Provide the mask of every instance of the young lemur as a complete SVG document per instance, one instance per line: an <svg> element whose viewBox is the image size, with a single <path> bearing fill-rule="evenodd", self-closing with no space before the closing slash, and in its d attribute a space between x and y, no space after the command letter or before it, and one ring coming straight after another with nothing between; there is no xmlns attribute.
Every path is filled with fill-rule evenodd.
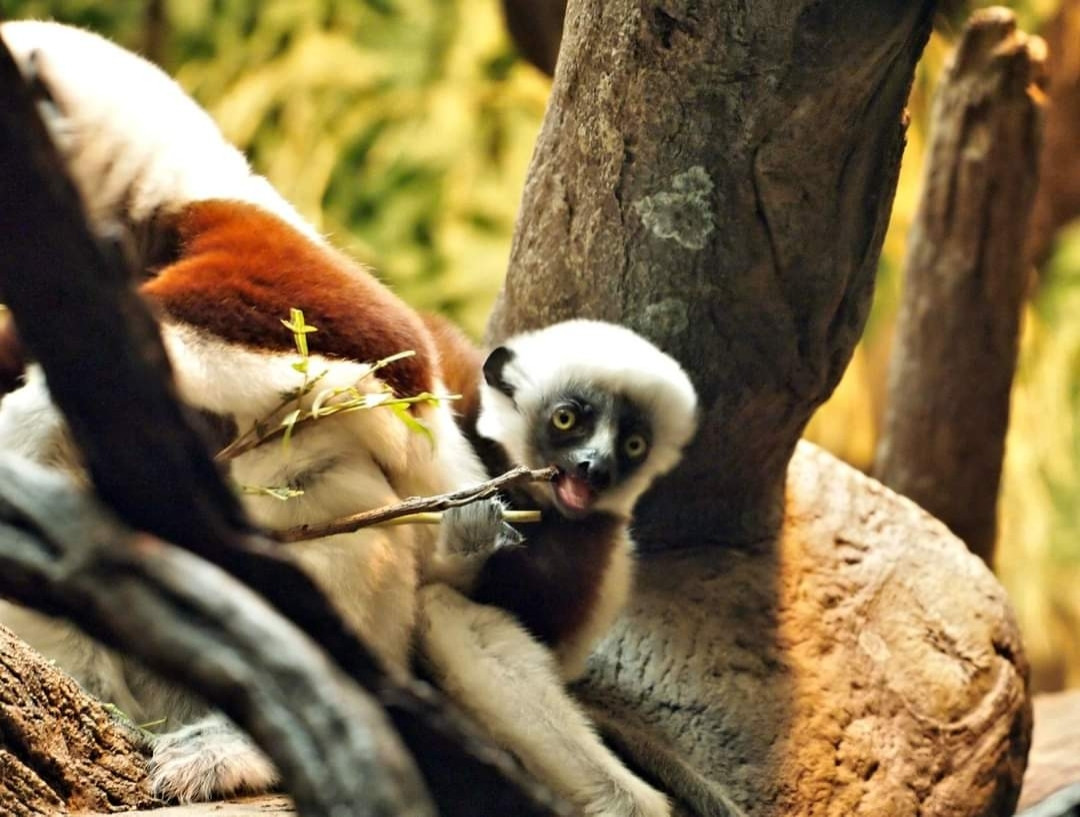
<svg viewBox="0 0 1080 817"><path fill-rule="evenodd" d="M602 367L579 363L581 348L567 347L588 325L577 323L513 340L489 360L477 431L503 445L512 460L538 466L557 453L564 474L553 488L532 489L537 500L567 513L550 514L515 558L497 548L503 533L492 507L451 514L437 534L422 525L369 529L310 542L295 549L295 559L317 580L348 622L393 672L407 672L415 649L436 679L537 777L589 814L660 816L671 813L665 797L629 772L603 745L563 687L543 638L558 654L564 677L576 673L591 642L618 608L630 577L626 520L637 496L657 474L671 467L693 427L693 395L678 365L627 330L592 324L595 331L633 346L630 366ZM213 121L161 70L93 34L52 23L14 22L0 25L0 34L40 96L40 107L96 227L125 226L134 238L141 278L134 283L158 311L179 394L190 404L248 429L299 385L291 334L279 324L295 306L312 325L310 371L325 374L306 404L334 387L403 394L444 391L461 353L358 265L333 250L222 136ZM434 445L385 410L354 412L315 423L296 435L287 454L277 445L260 446L231 461L231 477L243 485L290 486L304 493L286 502L258 495L244 496L250 516L269 529L314 524L410 496L445 492L479 482L487 473L445 403L414 406L414 415L432 430ZM153 743L152 781L162 797L191 800L266 789L276 782L276 771L244 734L197 699L80 634L72 625L0 602L0 619L79 679L90 691L141 721L168 717L168 730ZM83 482L86 476L38 366L29 364L23 382L0 401L0 449L65 470ZM564 612L565 589L537 580L537 597L551 600L528 609L502 589L521 565L520 583L544 562L525 553L571 554L574 541L588 542L589 560L562 559L560 571L581 593ZM368 363L405 349L417 354L373 373ZM639 392L633 390L635 368L654 377ZM596 449L588 458L566 459L572 449ZM478 603L466 593L514 611ZM661 398L682 394L682 404Z"/></svg>
<svg viewBox="0 0 1080 817"><path fill-rule="evenodd" d="M566 694L550 695L555 684L532 685L531 679L545 676L573 680L582 673L587 656L624 606L632 579L631 513L638 499L657 477L674 467L696 427L696 394L687 376L673 359L628 329L595 321L570 321L512 338L483 361L466 339L442 319L426 318L441 349L454 348L453 359L472 363L443 369L450 387L464 396L460 423L493 475L513 464L556 465L560 474L553 484L532 484L508 497L513 507L542 509L542 522L520 526L521 546L470 552L473 536L458 551L474 563L457 571L457 586L466 580L469 600L442 582L421 588L420 656L442 688L464 709L482 722L496 741L512 749L527 768L592 815L667 813L666 804L638 805L626 798L626 772L597 740L591 724ZM548 649L505 636L518 633L518 621ZM623 784L604 791L597 771Z"/></svg>

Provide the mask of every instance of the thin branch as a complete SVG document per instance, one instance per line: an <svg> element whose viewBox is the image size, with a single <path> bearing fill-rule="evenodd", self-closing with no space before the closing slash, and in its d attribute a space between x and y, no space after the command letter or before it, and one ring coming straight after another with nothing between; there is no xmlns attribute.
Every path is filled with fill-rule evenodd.
<svg viewBox="0 0 1080 817"><path fill-rule="evenodd" d="M520 466L497 477L469 488L445 494L428 497L412 497L400 503L359 513L320 525L303 525L270 534L272 538L286 543L303 541L333 535L353 532L362 528L385 524L409 515L434 511L442 511L455 507L463 506L524 483L553 480L559 471L554 467L531 469L526 466Z"/></svg>
<svg viewBox="0 0 1080 817"><path fill-rule="evenodd" d="M440 511L414 513L380 522L375 525L381 527L414 524L440 524L445 516ZM530 524L540 522L542 518L541 511L519 511L507 510L502 513L502 520L511 524Z"/></svg>

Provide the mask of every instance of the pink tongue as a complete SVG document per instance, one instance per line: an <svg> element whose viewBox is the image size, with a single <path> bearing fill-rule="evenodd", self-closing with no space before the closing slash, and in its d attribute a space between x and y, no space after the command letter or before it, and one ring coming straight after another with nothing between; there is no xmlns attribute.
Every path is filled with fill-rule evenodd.
<svg viewBox="0 0 1080 817"><path fill-rule="evenodd" d="M556 486L557 495L563 504L575 510L584 511L590 506L592 499L592 491L586 481L573 475L565 474L558 479Z"/></svg>

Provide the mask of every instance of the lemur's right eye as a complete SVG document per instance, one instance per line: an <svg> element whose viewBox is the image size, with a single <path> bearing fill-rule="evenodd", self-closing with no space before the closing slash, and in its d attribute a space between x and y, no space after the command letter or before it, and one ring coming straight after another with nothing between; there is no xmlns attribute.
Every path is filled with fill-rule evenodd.
<svg viewBox="0 0 1080 817"><path fill-rule="evenodd" d="M568 407L560 407L554 411L551 417L551 423L554 428L560 431L568 431L573 428L577 421L577 416L574 410Z"/></svg>

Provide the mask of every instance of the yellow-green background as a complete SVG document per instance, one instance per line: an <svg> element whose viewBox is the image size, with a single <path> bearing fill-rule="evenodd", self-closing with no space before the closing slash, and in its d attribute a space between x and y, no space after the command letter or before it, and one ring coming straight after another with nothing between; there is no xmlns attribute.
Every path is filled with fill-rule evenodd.
<svg viewBox="0 0 1080 817"><path fill-rule="evenodd" d="M478 335L503 275L522 183L548 90L548 80L515 56L495 0L163 0L166 37L157 58L218 120L228 137L249 152L257 168L337 243L376 268L381 276L415 306L446 311ZM1013 598L1040 686L1080 685L1080 479L1075 468L1080 447L1080 228L1061 241L1026 316L1020 366L1014 390L1001 508L998 572ZM865 334L840 389L811 424L807 435L861 468L869 466L883 406L885 374L898 299L905 235L917 200L930 94L948 51L948 39L936 34L923 61L911 100L912 125L890 229L882 255L876 300ZM87 0L0 0L2 17L51 17L88 26L140 51L146 40L147 2ZM1027 30L1035 30L1055 9L1059 0L1014 3Z"/></svg>

